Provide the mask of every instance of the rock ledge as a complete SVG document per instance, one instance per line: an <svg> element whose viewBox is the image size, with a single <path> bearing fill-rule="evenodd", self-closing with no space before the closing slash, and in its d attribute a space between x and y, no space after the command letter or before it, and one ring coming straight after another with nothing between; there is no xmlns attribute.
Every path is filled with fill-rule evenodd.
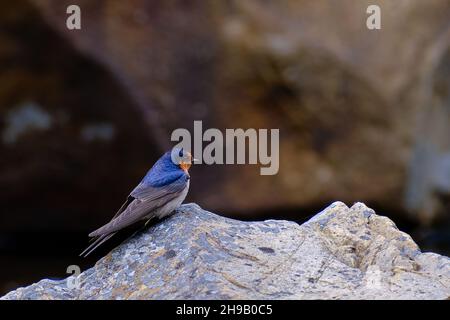
<svg viewBox="0 0 450 320"><path fill-rule="evenodd" d="M390 219L375 214L373 210L361 203L356 203L350 208L340 202L335 202L302 225L287 221L271 220L260 222L245 222L229 219L204 210L195 204L183 204L173 216L126 241L78 277L78 286L73 287L74 276L58 281L44 279L35 284L11 292L0 299L448 299L450 295L450 258L432 253L422 253L409 235L398 230Z"/></svg>

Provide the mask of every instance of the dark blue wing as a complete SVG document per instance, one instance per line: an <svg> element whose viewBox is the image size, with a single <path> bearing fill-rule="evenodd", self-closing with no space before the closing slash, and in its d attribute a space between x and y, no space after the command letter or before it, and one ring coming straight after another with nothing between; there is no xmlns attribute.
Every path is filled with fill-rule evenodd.
<svg viewBox="0 0 450 320"><path fill-rule="evenodd" d="M156 177L152 175L143 179L143 180L135 189L135 190L142 187L148 186L157 188L160 187L174 183L183 176L186 176L186 173L180 169L176 171L169 174L165 174L161 176L157 177ZM134 191L133 189L132 194Z"/></svg>
<svg viewBox="0 0 450 320"><path fill-rule="evenodd" d="M178 178L175 179L175 175L173 175L171 179L173 179L171 183L161 184L159 187L151 186L145 183L141 183L132 191L130 195L133 199L125 209L116 217L107 224L100 228L89 234L89 236L97 236L112 233L128 226L144 218L150 213L166 204L179 196L187 186L189 176L183 173L181 174L177 174Z"/></svg>

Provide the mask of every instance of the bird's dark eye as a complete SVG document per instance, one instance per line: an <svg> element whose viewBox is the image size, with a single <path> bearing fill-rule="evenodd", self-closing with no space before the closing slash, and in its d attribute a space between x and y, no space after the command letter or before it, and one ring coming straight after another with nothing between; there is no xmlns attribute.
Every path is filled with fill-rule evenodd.
<svg viewBox="0 0 450 320"><path fill-rule="evenodd" d="M183 157L183 152L184 154L183 149L183 147L179 152L179 157Z"/></svg>

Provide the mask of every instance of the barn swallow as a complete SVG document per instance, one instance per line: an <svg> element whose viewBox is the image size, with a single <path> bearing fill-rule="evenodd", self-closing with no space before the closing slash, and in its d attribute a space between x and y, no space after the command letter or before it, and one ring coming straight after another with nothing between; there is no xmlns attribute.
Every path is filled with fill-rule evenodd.
<svg viewBox="0 0 450 320"><path fill-rule="evenodd" d="M175 209L179 207L184 200L188 192L190 179L188 171L194 159L190 153L181 148L173 148L172 150L165 153L153 166L138 185L129 195L112 220L103 226L89 234L89 237L93 237L95 241L86 248L80 255L86 257L99 246L113 236L116 232L137 222L143 220L149 220L156 217L160 219L174 212Z"/></svg>

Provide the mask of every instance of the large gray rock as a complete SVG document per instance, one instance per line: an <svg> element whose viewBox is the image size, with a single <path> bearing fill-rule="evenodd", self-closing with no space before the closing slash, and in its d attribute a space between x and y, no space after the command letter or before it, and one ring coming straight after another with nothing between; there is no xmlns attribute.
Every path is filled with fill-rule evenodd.
<svg viewBox="0 0 450 320"><path fill-rule="evenodd" d="M43 280L28 287L16 289L1 299L227 299L445 299L450 297L450 258L432 253L422 253L410 236L400 231L390 219L376 215L374 211L360 202L349 208L341 202L336 202L302 225L286 221L244 222L225 218L203 210L195 204L183 205L175 215L128 240L99 261L94 267L83 272L78 279L78 287L73 287L74 275L62 281Z"/></svg>

